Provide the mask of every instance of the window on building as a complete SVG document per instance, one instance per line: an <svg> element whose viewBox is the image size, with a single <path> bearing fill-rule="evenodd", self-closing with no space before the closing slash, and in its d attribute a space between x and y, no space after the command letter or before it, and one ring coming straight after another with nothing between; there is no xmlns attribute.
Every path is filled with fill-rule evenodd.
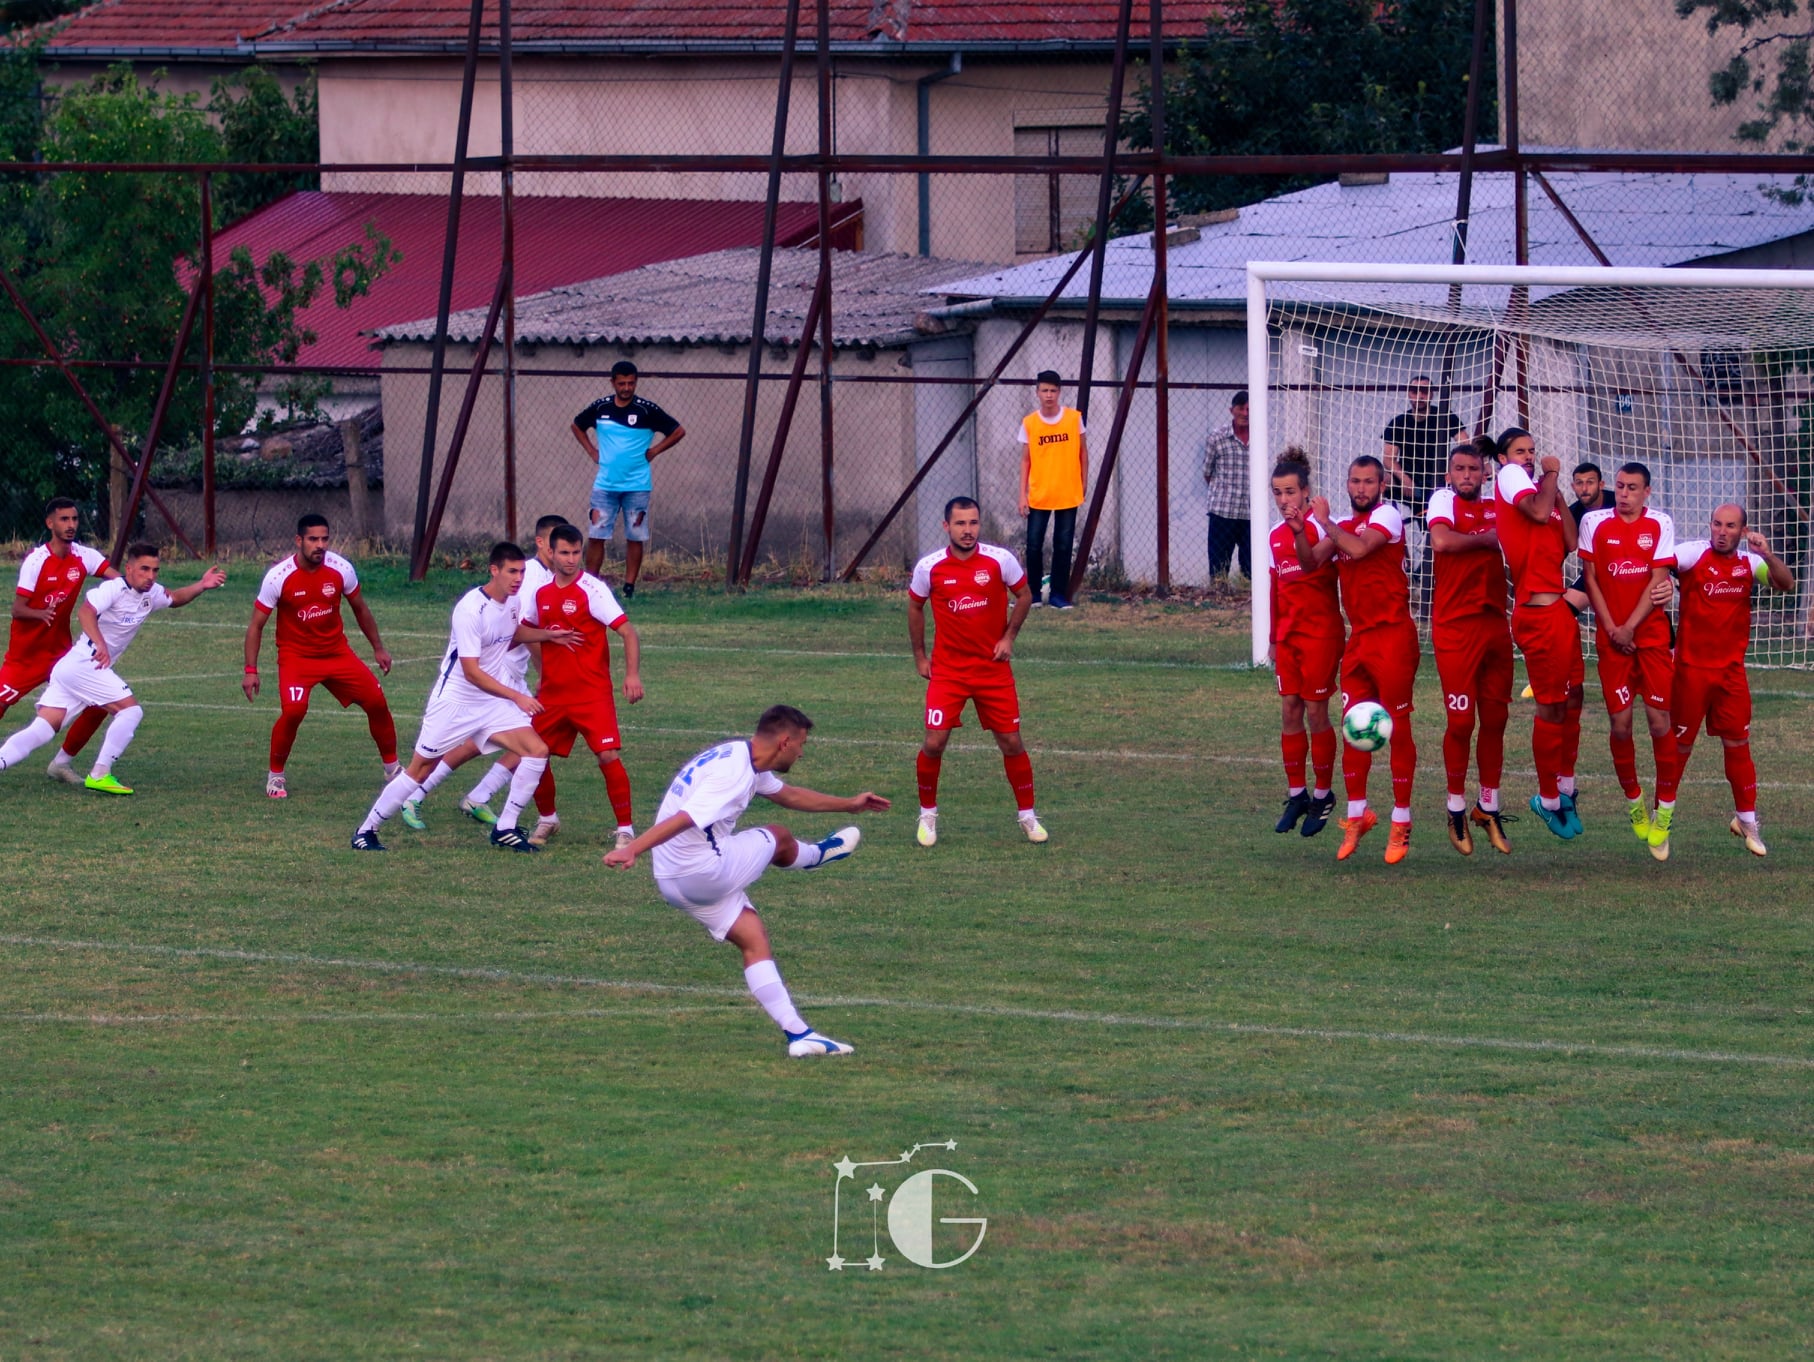
<svg viewBox="0 0 1814 1362"><path fill-rule="evenodd" d="M1015 176L1015 251L1022 254L1050 254L1076 245L1094 220L1099 180L1093 175L1052 175ZM1014 151L1017 156L1101 156L1104 135L1100 121L1093 126L1017 126L1014 132Z"/></svg>

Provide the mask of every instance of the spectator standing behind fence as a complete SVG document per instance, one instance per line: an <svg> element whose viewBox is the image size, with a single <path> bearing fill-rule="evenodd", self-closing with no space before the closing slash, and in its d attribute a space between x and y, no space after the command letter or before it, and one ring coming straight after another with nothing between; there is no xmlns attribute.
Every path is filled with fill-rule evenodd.
<svg viewBox="0 0 1814 1362"><path fill-rule="evenodd" d="M1236 392L1231 401L1229 422L1212 430L1206 439L1203 475L1207 488L1209 577L1226 576L1237 552L1241 573L1250 584L1253 579L1249 499L1249 394L1245 390Z"/></svg>
<svg viewBox="0 0 1814 1362"><path fill-rule="evenodd" d="M606 543L613 539L620 511L624 523L626 557L621 596L632 597L650 532L649 512L652 486L650 463L685 437L685 429L658 405L636 395L638 372L634 363L623 359L611 369L613 396L595 401L574 418L573 434L599 467L591 495L585 569L600 577Z"/></svg>
<svg viewBox="0 0 1814 1362"><path fill-rule="evenodd" d="M1053 543L1051 586L1046 598L1053 609L1066 610L1073 608L1069 596L1076 514L1084 496L1088 470L1084 420L1079 410L1061 405L1061 375L1047 369L1036 376L1037 410L1024 418L1019 433L1021 451L1020 510L1026 520L1026 568L1035 606L1040 606L1046 532L1050 523Z"/></svg>
<svg viewBox="0 0 1814 1362"><path fill-rule="evenodd" d="M1388 474L1386 495L1405 504L1407 516L1422 516L1430 496L1447 483L1449 449L1469 438L1460 421L1447 407L1437 408L1432 403L1432 381L1427 375L1413 376L1407 387L1408 409L1391 420L1384 429L1381 458Z"/></svg>

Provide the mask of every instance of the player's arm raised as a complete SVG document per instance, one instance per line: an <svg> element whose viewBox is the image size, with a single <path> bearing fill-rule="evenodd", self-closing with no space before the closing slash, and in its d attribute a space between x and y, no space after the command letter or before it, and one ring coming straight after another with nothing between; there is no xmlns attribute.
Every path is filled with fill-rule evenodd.
<svg viewBox="0 0 1814 1362"><path fill-rule="evenodd" d="M362 590L357 587L347 595L346 600L361 631L372 647L374 659L383 674L388 675L393 665L393 658L383 643L374 617L363 596Z"/></svg>
<svg viewBox="0 0 1814 1362"><path fill-rule="evenodd" d="M617 631L623 644L625 659L625 673L623 683L623 690L627 703L634 704L644 698L645 691L640 676L640 641L635 627L625 618Z"/></svg>
<svg viewBox="0 0 1814 1362"><path fill-rule="evenodd" d="M1747 530L1744 537L1745 547L1764 561L1768 569L1769 585L1777 592L1792 593L1796 587L1794 575L1783 559L1773 551L1763 533L1753 530Z"/></svg>
<svg viewBox="0 0 1814 1362"><path fill-rule="evenodd" d="M254 701L260 691L259 665L264 627L271 613L255 603L244 639L244 672L241 685L248 702Z"/></svg>
<svg viewBox="0 0 1814 1362"><path fill-rule="evenodd" d="M1515 509L1537 524L1546 523L1560 502L1559 480L1560 462L1555 455L1544 455L1540 462L1540 474L1534 494L1517 501ZM1573 516L1564 517L1565 535L1570 552L1575 548Z"/></svg>
<svg viewBox="0 0 1814 1362"><path fill-rule="evenodd" d="M689 828L697 826L689 813L681 811L652 826L628 843L605 854L602 859L605 865L618 869L627 869L632 866L637 855L665 843Z"/></svg>
<svg viewBox="0 0 1814 1362"><path fill-rule="evenodd" d="M873 792L865 791L850 797L836 796L804 788L784 784L780 789L763 797L784 808L804 812L848 812L853 813L885 811L891 807L891 801Z"/></svg>
<svg viewBox="0 0 1814 1362"><path fill-rule="evenodd" d="M1014 642L1030 612L1032 600L1032 593L1030 583L1023 577L1022 581L1013 591L1014 600L1005 633L994 646L993 655L996 660L1011 661Z"/></svg>
<svg viewBox="0 0 1814 1362"><path fill-rule="evenodd" d="M168 591L171 608L180 608L195 600L206 591L217 589L225 585L227 579L223 568L217 564L212 566L194 583Z"/></svg>
<svg viewBox="0 0 1814 1362"><path fill-rule="evenodd" d="M909 593L907 611L908 632L916 669L923 679L931 679L931 665L926 650L925 636L926 632L925 609L926 601Z"/></svg>
<svg viewBox="0 0 1814 1362"><path fill-rule="evenodd" d="M1327 503L1321 498L1316 498L1314 506L1328 533L1328 541L1350 560L1364 559L1391 539L1386 530L1371 524L1364 525L1359 534L1349 532L1327 514Z"/></svg>

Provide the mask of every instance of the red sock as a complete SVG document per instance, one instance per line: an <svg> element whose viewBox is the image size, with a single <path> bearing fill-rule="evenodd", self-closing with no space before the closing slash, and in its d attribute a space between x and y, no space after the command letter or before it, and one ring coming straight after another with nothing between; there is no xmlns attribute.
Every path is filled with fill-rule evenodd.
<svg viewBox="0 0 1814 1362"><path fill-rule="evenodd" d="M922 750L917 756L916 769L919 792L920 807L930 809L937 807L937 796L942 757L929 755Z"/></svg>
<svg viewBox="0 0 1814 1362"><path fill-rule="evenodd" d="M1480 729L1477 752L1480 785L1484 788L1497 790L1502 782L1505 754L1505 735L1509 714L1509 706L1502 702L1482 702L1480 706Z"/></svg>
<svg viewBox="0 0 1814 1362"><path fill-rule="evenodd" d="M1635 740L1631 734L1621 736L1615 733L1609 737L1612 760L1615 774L1627 799L1638 800L1642 793L1637 774Z"/></svg>
<svg viewBox="0 0 1814 1362"><path fill-rule="evenodd" d="M1332 727L1310 733L1310 757L1314 782L1314 789L1326 791L1332 789L1336 752L1336 733Z"/></svg>
<svg viewBox="0 0 1814 1362"><path fill-rule="evenodd" d="M382 762L387 766L397 762L397 735L394 720L386 704L381 703L365 709L369 732L377 748ZM273 765L272 770L280 769Z"/></svg>
<svg viewBox="0 0 1814 1362"><path fill-rule="evenodd" d="M628 826L633 822L631 788L627 771L621 759L604 763L601 768L609 800L619 826Z"/></svg>
<svg viewBox="0 0 1814 1362"><path fill-rule="evenodd" d="M1035 808L1034 783L1030 754L1023 752L1012 756L1003 756L1004 769L1014 794L1018 810L1024 812Z"/></svg>
<svg viewBox="0 0 1814 1362"><path fill-rule="evenodd" d="M1366 800L1367 788L1373 757L1372 752L1362 750L1348 743L1343 744L1343 772L1346 797L1349 801Z"/></svg>
<svg viewBox="0 0 1814 1362"><path fill-rule="evenodd" d="M1306 731L1281 733L1281 747L1288 789L1301 789L1305 787L1305 766L1310 744Z"/></svg>
<svg viewBox="0 0 1814 1362"><path fill-rule="evenodd" d="M1582 711L1578 709L1569 709L1562 724L1563 743L1558 766L1558 776L1573 777L1576 772L1582 729Z"/></svg>
<svg viewBox="0 0 1814 1362"><path fill-rule="evenodd" d="M1725 771L1733 794L1735 811L1741 814L1756 814L1756 800L1757 774L1749 743L1724 748Z"/></svg>
<svg viewBox="0 0 1814 1362"><path fill-rule="evenodd" d="M1656 767L1656 796L1659 802L1674 802L1678 792L1682 759L1675 737L1670 733L1660 737L1652 736L1653 755Z"/></svg>
<svg viewBox="0 0 1814 1362"><path fill-rule="evenodd" d="M1409 808L1411 801L1412 789L1416 771L1417 751L1414 740L1410 713L1398 717L1389 745L1392 785L1395 808Z"/></svg>
<svg viewBox="0 0 1814 1362"><path fill-rule="evenodd" d="M546 818L556 813L556 788L551 766L545 767L534 792L534 801L539 817Z"/></svg>
<svg viewBox="0 0 1814 1362"><path fill-rule="evenodd" d="M1532 749L1541 797L1554 800L1560 797L1558 779L1565 743L1564 726L1539 716L1534 719L1532 734Z"/></svg>
<svg viewBox="0 0 1814 1362"><path fill-rule="evenodd" d="M281 710L273 726L270 737L269 770L278 773L283 772L307 709L286 707ZM71 739L75 737L75 729L71 730Z"/></svg>
<svg viewBox="0 0 1814 1362"><path fill-rule="evenodd" d="M1447 791L1450 795L1461 797L1466 793L1467 774L1473 729L1472 713L1450 710L1442 742Z"/></svg>
<svg viewBox="0 0 1814 1362"><path fill-rule="evenodd" d="M108 718L107 710L97 707L88 707L71 726L62 745L62 751L71 757L77 756Z"/></svg>

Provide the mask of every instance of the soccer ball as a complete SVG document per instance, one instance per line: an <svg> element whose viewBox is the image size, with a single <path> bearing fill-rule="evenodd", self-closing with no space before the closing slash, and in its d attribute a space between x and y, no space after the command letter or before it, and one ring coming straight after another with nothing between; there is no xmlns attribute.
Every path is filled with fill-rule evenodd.
<svg viewBox="0 0 1814 1362"><path fill-rule="evenodd" d="M1393 719L1383 705L1371 700L1360 700L1345 711L1342 722L1342 732L1345 742L1359 750L1371 752L1384 747L1390 739L1393 729Z"/></svg>

